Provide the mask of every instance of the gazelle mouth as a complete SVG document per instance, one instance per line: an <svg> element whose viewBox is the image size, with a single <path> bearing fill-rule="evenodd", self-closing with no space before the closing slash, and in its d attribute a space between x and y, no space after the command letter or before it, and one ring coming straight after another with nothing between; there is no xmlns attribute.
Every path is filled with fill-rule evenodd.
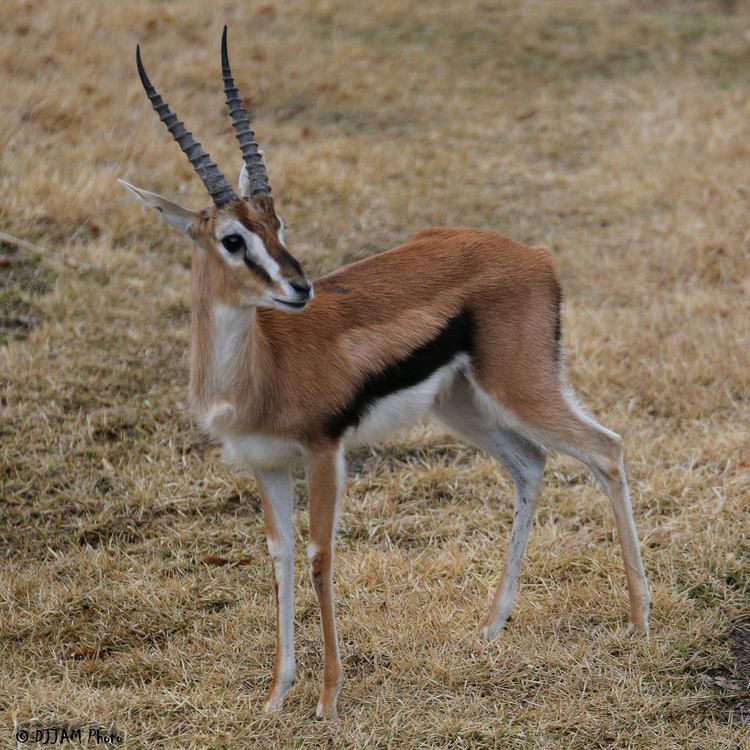
<svg viewBox="0 0 750 750"><path fill-rule="evenodd" d="M297 310L301 310L308 305L309 299L302 301L297 302L273 297L273 301L277 303L288 307Z"/></svg>

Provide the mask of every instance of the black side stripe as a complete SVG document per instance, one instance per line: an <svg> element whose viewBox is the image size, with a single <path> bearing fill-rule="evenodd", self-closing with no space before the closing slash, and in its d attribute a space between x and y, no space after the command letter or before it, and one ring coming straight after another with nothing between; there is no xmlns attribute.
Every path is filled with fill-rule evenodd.
<svg viewBox="0 0 750 750"><path fill-rule="evenodd" d="M389 365L382 371L370 374L360 385L350 402L341 410L328 419L324 429L327 437L338 440L347 428L358 424L376 402L388 395L407 388L412 387L425 380L438 369L446 365L461 353L472 354L473 323L470 313L463 312L450 320L445 327L432 339L413 351L405 358Z"/></svg>
<svg viewBox="0 0 750 750"><path fill-rule="evenodd" d="M561 350L562 328L561 315L563 299L561 286L556 281L554 288L554 306L555 320L554 335L555 359L559 362L561 358Z"/></svg>

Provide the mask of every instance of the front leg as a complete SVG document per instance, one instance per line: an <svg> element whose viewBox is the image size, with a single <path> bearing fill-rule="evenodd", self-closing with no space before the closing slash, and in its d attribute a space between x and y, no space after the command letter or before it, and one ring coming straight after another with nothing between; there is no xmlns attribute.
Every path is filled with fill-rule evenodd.
<svg viewBox="0 0 750 750"><path fill-rule="evenodd" d="M277 641L273 680L269 693L264 703L264 712L275 712L281 709L286 694L294 682L296 669L294 639L294 545L293 522L293 486L289 467L269 470L257 470L255 474L260 490L269 552L272 560L277 607Z"/></svg>
<svg viewBox="0 0 750 750"><path fill-rule="evenodd" d="M335 537L340 498L344 480L344 466L343 451L340 445L334 444L310 449L307 470L309 495L310 533L309 557L311 578L319 601L324 644L324 667L323 684L316 712L317 718L336 719L336 706L338 695L344 678L338 649L333 592L333 565L335 550Z"/></svg>

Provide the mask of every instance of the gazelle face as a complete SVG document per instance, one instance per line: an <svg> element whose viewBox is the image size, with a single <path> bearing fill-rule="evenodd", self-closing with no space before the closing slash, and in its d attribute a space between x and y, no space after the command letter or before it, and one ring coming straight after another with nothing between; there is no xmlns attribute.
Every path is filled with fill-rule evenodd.
<svg viewBox="0 0 750 750"><path fill-rule="evenodd" d="M232 75L227 50L227 30L225 26L221 46L222 74L227 105L243 159L239 198L210 157L163 100L149 79L141 60L140 47L136 46L136 66L146 94L154 109L185 154L215 202L212 211L193 212L157 194L143 190L120 180L121 184L143 205L156 209L164 220L192 237L202 251L193 267L194 277L209 285L205 290L198 284L202 294L209 293L222 303L235 307L270 307L289 312L301 312L313 297L312 287L298 263L285 249L282 224L275 210L262 153L257 143Z"/></svg>
<svg viewBox="0 0 750 750"><path fill-rule="evenodd" d="M232 301L235 305L272 307L288 312L301 312L313 298L313 286L306 278L300 265L284 246L283 225L275 212L271 198L265 196L253 203L243 199L217 211L213 227L212 248L206 248L217 256L228 272L227 284L232 290Z"/></svg>
<svg viewBox="0 0 750 750"><path fill-rule="evenodd" d="M120 180L121 184L144 206L155 209L163 220L190 236L198 246L201 256L200 269L192 268L207 284L209 293L223 304L233 307L270 307L291 313L303 311L313 297L313 289L298 262L284 247L282 222L275 212L272 198L268 194L251 200L238 198L224 207L197 212L183 207L157 194L136 187Z"/></svg>

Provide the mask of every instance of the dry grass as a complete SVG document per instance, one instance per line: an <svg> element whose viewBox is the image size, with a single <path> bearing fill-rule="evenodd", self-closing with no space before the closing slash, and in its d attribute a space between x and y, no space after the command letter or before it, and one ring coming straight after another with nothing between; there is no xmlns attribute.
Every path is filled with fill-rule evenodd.
<svg viewBox="0 0 750 750"><path fill-rule="evenodd" d="M74 268L6 248L0 297L3 308L0 543L0 706L3 741L13 745L13 724L112 724L125 733L127 748L341 747L438 748L743 748L748 741L748 693L742 691L748 664L726 635L748 614L750 458L750 195L750 7L740 2L410 2L197 2L29 2L4 2L0 32L0 228L99 269ZM512 519L511 483L488 458L426 427L350 459L350 479L337 562L339 621L347 677L337 727L312 719L320 675L320 638L316 603L299 554L298 639L301 674L282 717L266 718L259 711L272 666L275 612L254 481L229 471L184 415L189 316L187 296L189 248L119 191L117 176L199 207L207 203L202 187L147 105L133 66L136 39L157 86L233 178L239 160L222 102L217 45L223 22L229 22L237 77L248 94L294 254L315 274L392 245L428 224L485 226L553 247L566 290L565 347L573 383L600 420L625 435L637 519L654 597L652 638L628 637L624 578L609 506L580 466L564 459L552 460L511 627L491 645L479 644L475 630L500 571ZM245 561L243 566L202 565L204 554ZM302 496L298 514L300 552L308 523Z"/></svg>

